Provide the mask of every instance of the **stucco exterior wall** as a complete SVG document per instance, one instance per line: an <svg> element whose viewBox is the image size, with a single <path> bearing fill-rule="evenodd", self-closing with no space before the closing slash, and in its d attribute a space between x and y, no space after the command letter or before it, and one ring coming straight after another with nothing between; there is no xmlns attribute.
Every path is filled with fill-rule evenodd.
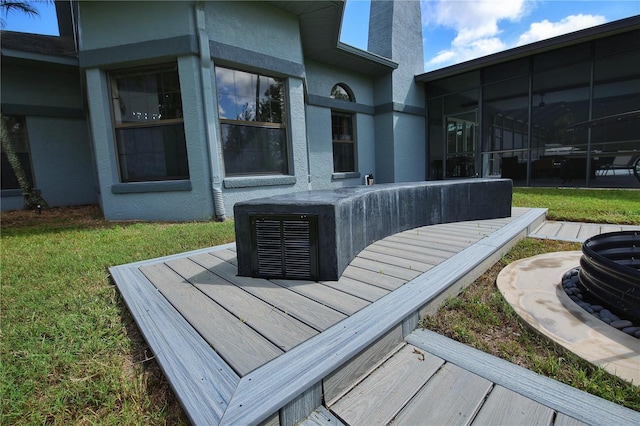
<svg viewBox="0 0 640 426"><path fill-rule="evenodd" d="M137 43L152 40L160 40L194 33L193 2L187 1L164 1L160 2L140 1L79 1L79 6L81 33L81 50L91 50Z"/></svg>
<svg viewBox="0 0 640 426"><path fill-rule="evenodd" d="M43 62L7 59L3 57L1 86L2 98L2 109L5 114L25 117L35 185L50 207L89 204L96 203L95 178L88 131L84 118L79 70L71 66L54 65ZM2 194L1 204L2 210L23 209L23 199L19 190L4 190Z"/></svg>
<svg viewBox="0 0 640 426"><path fill-rule="evenodd" d="M372 78L349 71L330 66L314 61L306 61L307 86L311 105L307 105L307 126L310 157L311 181L311 189L324 189L349 186L362 185L364 181L364 174L375 174L375 152L374 109L374 87ZM359 175L352 177L333 173L333 154L331 128L331 109L354 113L354 129L356 140L357 170ZM355 100L354 105L344 104L340 105L330 98L331 90L338 83L345 84L353 93ZM313 105L314 99L323 105ZM364 110L368 112L357 112Z"/></svg>
<svg viewBox="0 0 640 426"><path fill-rule="evenodd" d="M293 15L261 2L214 2L205 2L206 27L210 40L297 63L303 63L303 57L298 18Z"/></svg>

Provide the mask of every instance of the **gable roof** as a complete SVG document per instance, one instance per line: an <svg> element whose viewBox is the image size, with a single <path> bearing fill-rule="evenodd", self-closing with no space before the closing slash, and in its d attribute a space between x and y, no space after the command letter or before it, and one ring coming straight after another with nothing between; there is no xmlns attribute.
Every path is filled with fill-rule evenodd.
<svg viewBox="0 0 640 426"><path fill-rule="evenodd" d="M77 65L77 54L74 41L72 37L66 37L43 35L10 31L0 31L0 46L2 56L18 58L38 61L58 63L72 65Z"/></svg>

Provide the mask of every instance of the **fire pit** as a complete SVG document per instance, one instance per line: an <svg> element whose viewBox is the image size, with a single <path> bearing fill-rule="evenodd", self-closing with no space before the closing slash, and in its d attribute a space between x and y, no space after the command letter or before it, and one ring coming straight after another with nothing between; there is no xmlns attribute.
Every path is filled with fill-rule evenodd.
<svg viewBox="0 0 640 426"><path fill-rule="evenodd" d="M634 231L623 231L597 235L585 241L582 247L583 254L580 261L579 281L584 290L601 304L611 310L618 312L636 323L640 323L640 232Z"/></svg>

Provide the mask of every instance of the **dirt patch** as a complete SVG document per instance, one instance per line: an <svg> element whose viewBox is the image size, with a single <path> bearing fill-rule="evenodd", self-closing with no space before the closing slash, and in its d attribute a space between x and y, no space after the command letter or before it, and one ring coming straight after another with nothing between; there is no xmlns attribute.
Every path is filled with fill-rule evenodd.
<svg viewBox="0 0 640 426"><path fill-rule="evenodd" d="M102 211L98 205L85 205L83 206L56 207L39 210L19 210L2 212L0 218L0 224L2 229L33 227L41 227L62 228L78 226L81 227L100 227L111 226L110 222L105 221Z"/></svg>

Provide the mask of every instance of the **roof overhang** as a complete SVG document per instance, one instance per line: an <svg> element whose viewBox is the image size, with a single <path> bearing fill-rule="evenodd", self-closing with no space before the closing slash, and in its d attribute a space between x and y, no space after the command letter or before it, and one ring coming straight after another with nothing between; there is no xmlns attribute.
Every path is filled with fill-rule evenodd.
<svg viewBox="0 0 640 426"><path fill-rule="evenodd" d="M468 61L415 76L415 82L429 82L489 66L561 48L634 30L640 29L640 15L630 17L593 27L522 46Z"/></svg>
<svg viewBox="0 0 640 426"><path fill-rule="evenodd" d="M75 49L75 43L71 37L64 37L7 31L0 31L1 54L3 58L9 58L53 64L69 66L78 66L78 59Z"/></svg>
<svg viewBox="0 0 640 426"><path fill-rule="evenodd" d="M398 64L388 59L340 42L339 40L345 4L344 0L334 1L269 1L271 5L295 15L299 17L302 43L305 58L350 70L366 75L377 76L388 74L398 67Z"/></svg>

